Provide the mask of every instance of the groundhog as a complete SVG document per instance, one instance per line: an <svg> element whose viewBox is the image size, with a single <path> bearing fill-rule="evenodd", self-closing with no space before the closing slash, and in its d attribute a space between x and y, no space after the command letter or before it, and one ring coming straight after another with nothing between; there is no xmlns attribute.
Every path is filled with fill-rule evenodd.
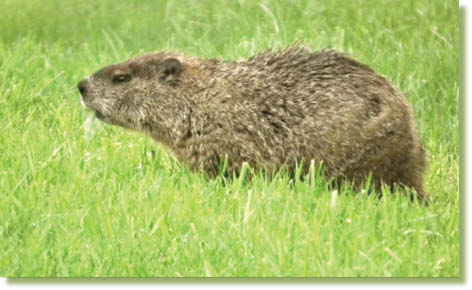
<svg viewBox="0 0 472 290"><path fill-rule="evenodd" d="M238 173L244 161L254 168L272 174L283 168L292 173L299 164L321 163L327 179L361 185L369 178L377 189L383 184L392 187L401 186L413 189L420 200L430 199L423 189L423 176L425 168L425 151L417 131L411 108L403 94L396 89L383 77L368 67L339 52L328 50L313 52L301 47L291 47L280 51L269 50L242 61L224 61L216 59L203 59L170 52L151 53L103 68L78 84L83 106L96 112L96 117L105 122L145 133L172 150L177 157L195 171L205 171L210 177L219 174L223 162L228 174Z"/></svg>

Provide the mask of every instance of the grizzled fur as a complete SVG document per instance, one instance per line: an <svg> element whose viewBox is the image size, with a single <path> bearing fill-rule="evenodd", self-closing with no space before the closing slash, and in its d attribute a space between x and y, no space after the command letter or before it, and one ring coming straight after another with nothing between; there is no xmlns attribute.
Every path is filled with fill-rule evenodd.
<svg viewBox="0 0 472 290"><path fill-rule="evenodd" d="M83 104L96 112L97 117L105 122L143 132L167 146L193 170L202 170L211 175L217 174L221 161L227 159L228 172L238 172L244 161L254 168L262 168L273 174L283 166L293 171L296 163L322 162L326 175L336 180L347 180L355 184L362 184L371 174L374 185L403 185L416 190L418 198L427 199L422 184L425 161L425 153L417 132L411 109L405 97L384 78L365 65L335 51L311 52L303 48L293 47L279 52L268 51L243 61L225 62L212 59L201 59L166 52L144 55L105 68L79 83Z"/></svg>

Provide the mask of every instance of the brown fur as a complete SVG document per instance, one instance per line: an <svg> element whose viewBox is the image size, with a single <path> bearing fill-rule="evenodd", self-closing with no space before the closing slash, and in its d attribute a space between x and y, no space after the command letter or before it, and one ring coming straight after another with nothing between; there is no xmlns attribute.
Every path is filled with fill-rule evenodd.
<svg viewBox="0 0 472 290"><path fill-rule="evenodd" d="M145 55L102 69L89 78L79 83L84 105L97 112L97 117L106 122L146 133L169 148L193 170L202 170L211 175L217 174L221 161L227 159L227 172L238 172L244 161L254 168L262 168L271 174L284 166L293 172L296 163L322 162L326 175L330 178L361 184L371 174L374 185L379 186L383 183L389 186L402 185L416 190L419 200L428 198L422 187L425 164L425 153L417 132L411 109L405 97L384 78L368 67L340 53L332 51L311 52L303 48L294 47L278 52L267 51L244 61L225 62L211 59L201 59L165 52Z"/></svg>

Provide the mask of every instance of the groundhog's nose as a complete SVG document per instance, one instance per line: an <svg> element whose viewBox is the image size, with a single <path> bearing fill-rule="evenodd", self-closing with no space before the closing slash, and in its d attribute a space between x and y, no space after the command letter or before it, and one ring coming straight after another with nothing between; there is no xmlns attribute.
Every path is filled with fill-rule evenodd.
<svg viewBox="0 0 472 290"><path fill-rule="evenodd" d="M78 85L78 89L81 95L84 96L86 92L86 80L83 80L79 82Z"/></svg>

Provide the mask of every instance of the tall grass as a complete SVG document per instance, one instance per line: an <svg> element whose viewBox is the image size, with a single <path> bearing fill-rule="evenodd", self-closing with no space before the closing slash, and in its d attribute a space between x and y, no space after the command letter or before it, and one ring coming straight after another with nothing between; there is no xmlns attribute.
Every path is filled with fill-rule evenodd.
<svg viewBox="0 0 472 290"><path fill-rule="evenodd" d="M456 1L222 1L111 1L5 0L0 3L0 215L0 275L11 277L91 277L97 276L170 277L191 276L258 277L262 276L325 277L459 277L459 249L458 10ZM75 85L78 81L101 67L147 51L174 50L201 57L217 57L230 60L244 58L267 48L285 47L296 41L314 50L332 48L346 52L384 75L406 94L413 107L429 157L425 188L435 199L429 206L411 203L405 193L388 194L382 199L348 188L337 194L315 171L303 182L291 180L283 174L272 180L257 176L251 180L215 178L210 180L191 172L164 148L140 134L96 123L93 132L86 132L84 126L86 115L80 105Z"/></svg>

